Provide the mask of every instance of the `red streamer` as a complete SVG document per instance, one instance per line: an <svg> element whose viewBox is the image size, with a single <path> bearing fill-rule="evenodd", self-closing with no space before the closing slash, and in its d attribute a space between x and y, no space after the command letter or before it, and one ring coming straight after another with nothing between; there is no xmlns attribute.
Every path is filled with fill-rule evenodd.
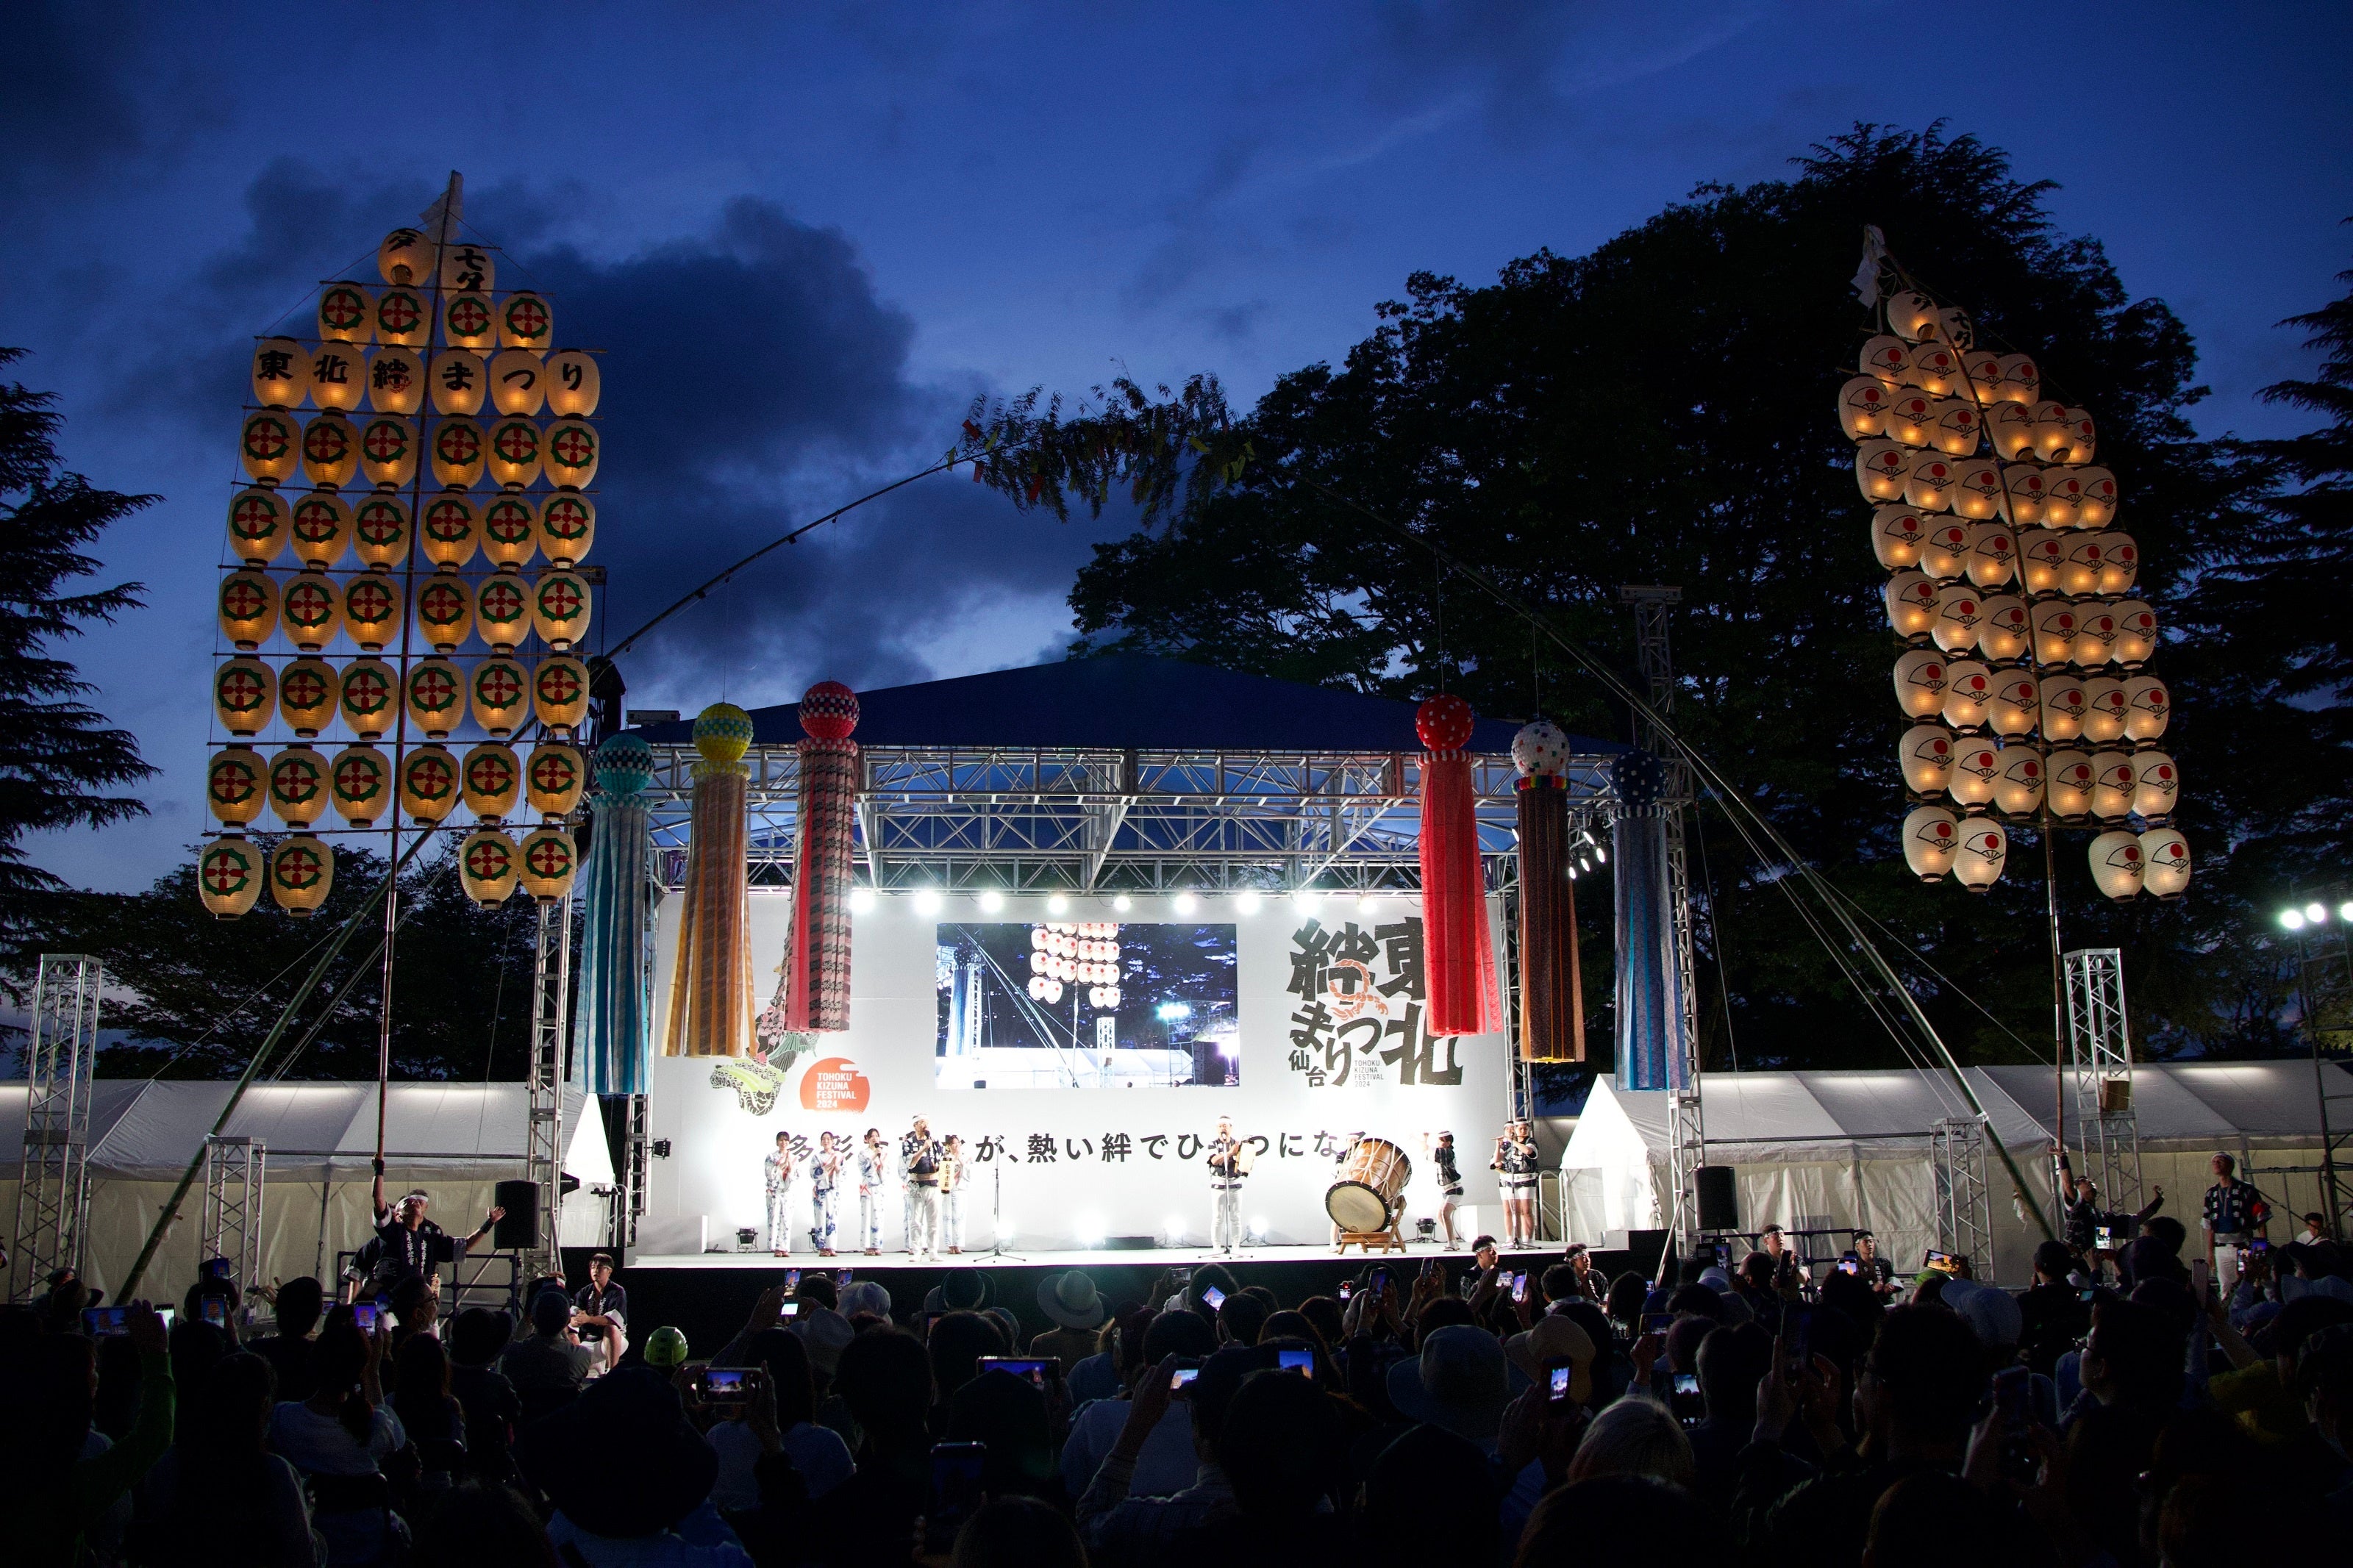
<svg viewBox="0 0 2353 1568"><path fill-rule="evenodd" d="M1487 920L1484 875L1479 849L1471 758L1462 748L1470 740L1474 718L1461 698L1442 696L1426 700L1417 716L1417 728L1429 750L1423 757L1419 849L1424 910L1425 966L1429 1003L1428 1027L1434 1036L1476 1035L1497 1031L1503 1026L1493 955Z"/></svg>
<svg viewBox="0 0 2353 1568"><path fill-rule="evenodd" d="M851 918L847 905L853 874L855 805L859 783L859 748L849 737L858 722L858 703L847 688L828 681L811 688L802 700L799 717L808 737L799 742L798 835L791 942L787 956L786 1028L797 1031L833 1032L849 1028L851 968Z"/></svg>

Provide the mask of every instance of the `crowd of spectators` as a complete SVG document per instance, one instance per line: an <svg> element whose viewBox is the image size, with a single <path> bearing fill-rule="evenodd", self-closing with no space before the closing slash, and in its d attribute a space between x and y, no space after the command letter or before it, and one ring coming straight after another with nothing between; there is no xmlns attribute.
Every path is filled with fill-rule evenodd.
<svg viewBox="0 0 2353 1568"><path fill-rule="evenodd" d="M2182 1227L2139 1215L2128 1244L2089 1253L2046 1242L2023 1291L1970 1280L1965 1260L1905 1279L1862 1242L1827 1269L1801 1265L1777 1231L1729 1268L1709 1255L1608 1279L1583 1249L1520 1275L1482 1237L1472 1265L1376 1258L1335 1292L1288 1302L1217 1265L1164 1273L1143 1300L1109 1300L1080 1271L1047 1279L1031 1311L990 1297L1011 1276L955 1268L921 1301L812 1271L762 1295L734 1338L697 1356L675 1328L626 1330L626 1297L604 1268L578 1299L542 1280L521 1316L472 1306L444 1317L430 1279L399 1280L378 1313L297 1279L263 1292L269 1312L247 1313L237 1282L210 1269L166 1315L141 1301L108 1312L74 1279L0 1318L0 1485L12 1562L159 1568L441 1564L533 1568L935 1564L964 1568L1113 1568L1314 1563L1344 1552L1487 1568L1746 1555L1831 1568L1930 1559L2124 1568L2204 1568L2263 1552L2325 1562L2353 1538L2353 1294L2344 1254L2319 1235L2243 1263L2226 1295L2182 1257ZM584 1331L638 1336L617 1366Z"/></svg>

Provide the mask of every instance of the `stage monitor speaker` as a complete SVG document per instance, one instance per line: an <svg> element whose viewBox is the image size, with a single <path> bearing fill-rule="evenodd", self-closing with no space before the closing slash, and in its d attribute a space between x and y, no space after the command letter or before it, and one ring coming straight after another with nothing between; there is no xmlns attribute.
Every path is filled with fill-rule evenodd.
<svg viewBox="0 0 2353 1568"><path fill-rule="evenodd" d="M1737 1231L1739 1225L1736 1173L1734 1167L1724 1165L1702 1165L1694 1170L1699 1227L1704 1231Z"/></svg>
<svg viewBox="0 0 2353 1568"><path fill-rule="evenodd" d="M507 1211L493 1227L493 1247L500 1250L532 1249L539 1245L537 1184L521 1179L497 1182L494 1192L494 1205Z"/></svg>

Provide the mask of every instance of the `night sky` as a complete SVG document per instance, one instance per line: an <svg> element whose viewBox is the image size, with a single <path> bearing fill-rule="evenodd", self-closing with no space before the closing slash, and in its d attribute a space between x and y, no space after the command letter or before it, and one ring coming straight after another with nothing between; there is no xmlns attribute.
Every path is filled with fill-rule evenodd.
<svg viewBox="0 0 2353 1568"><path fill-rule="evenodd" d="M471 236L509 247L501 286L534 280L556 297L559 340L607 350L598 558L613 576L599 618L625 630L734 554L945 451L975 394L1083 388L1122 369L1148 383L1214 370L1245 405L1282 372L1345 353L1415 268L1480 281L1538 247L1578 253L1709 181L1755 182L1856 120L1974 133L2013 153L2021 178L2052 180L2062 227L2103 239L2129 291L2168 300L2200 345L2207 431L2293 429L2253 392L2309 364L2278 319L2331 299L2353 257L2352 12L2342 5L1715 4L1679 16L1655 5L994 5L128 6L17 2L0 54L0 341L33 351L13 374L61 395L68 462L103 486L167 498L101 542L110 578L143 581L151 607L70 649L163 773L145 823L35 842L37 860L85 886L139 887L170 866L199 831L214 585L251 337L284 316L307 334L315 280L348 271L462 169ZM928 480L770 560L642 646L626 666L633 707L782 702L823 676L870 688L1055 658L1071 633L1063 596L1090 544L1125 527L1022 518L962 477Z"/></svg>

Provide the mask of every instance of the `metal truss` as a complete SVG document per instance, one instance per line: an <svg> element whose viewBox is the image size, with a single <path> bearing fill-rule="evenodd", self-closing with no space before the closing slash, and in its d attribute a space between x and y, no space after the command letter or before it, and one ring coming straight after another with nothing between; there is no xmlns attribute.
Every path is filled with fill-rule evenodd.
<svg viewBox="0 0 2353 1568"><path fill-rule="evenodd" d="M89 1123L103 966L97 957L79 954L41 954L38 963L26 1047L27 1110L16 1215L8 1257L10 1300L26 1300L45 1285L49 1273L62 1268L83 1270L87 1247Z"/></svg>
<svg viewBox="0 0 2353 1568"><path fill-rule="evenodd" d="M1986 1278L1990 1276L1992 1232L1991 1198L1986 1177L1987 1131L1982 1121L1972 1118L1937 1120L1930 1127L1931 1165L1935 1186L1938 1248L1967 1258Z"/></svg>
<svg viewBox="0 0 2353 1568"><path fill-rule="evenodd" d="M558 1233L560 1219L563 1100L569 1027L569 1004L572 959L572 900L568 894L561 902L539 904L533 980L525 1178L537 1188L537 1246L524 1249L523 1267L534 1275L561 1273Z"/></svg>
<svg viewBox="0 0 2353 1568"><path fill-rule="evenodd" d="M640 1094L628 1097L620 1189L615 1208L612 1244L617 1249L635 1247L638 1223L647 1208L649 1176L648 1097Z"/></svg>
<svg viewBox="0 0 2353 1568"><path fill-rule="evenodd" d="M2073 951L2063 955L2070 1081L2079 1174L2095 1182L2105 1209L2131 1215L2140 1208L2142 1183L2133 1096L2133 1068L2119 949Z"/></svg>
<svg viewBox="0 0 2353 1568"><path fill-rule="evenodd" d="M200 1261L219 1258L229 1261L233 1277L244 1289L260 1279L266 1145L253 1138L214 1134L205 1139L205 1187L200 1214L199 1247Z"/></svg>

